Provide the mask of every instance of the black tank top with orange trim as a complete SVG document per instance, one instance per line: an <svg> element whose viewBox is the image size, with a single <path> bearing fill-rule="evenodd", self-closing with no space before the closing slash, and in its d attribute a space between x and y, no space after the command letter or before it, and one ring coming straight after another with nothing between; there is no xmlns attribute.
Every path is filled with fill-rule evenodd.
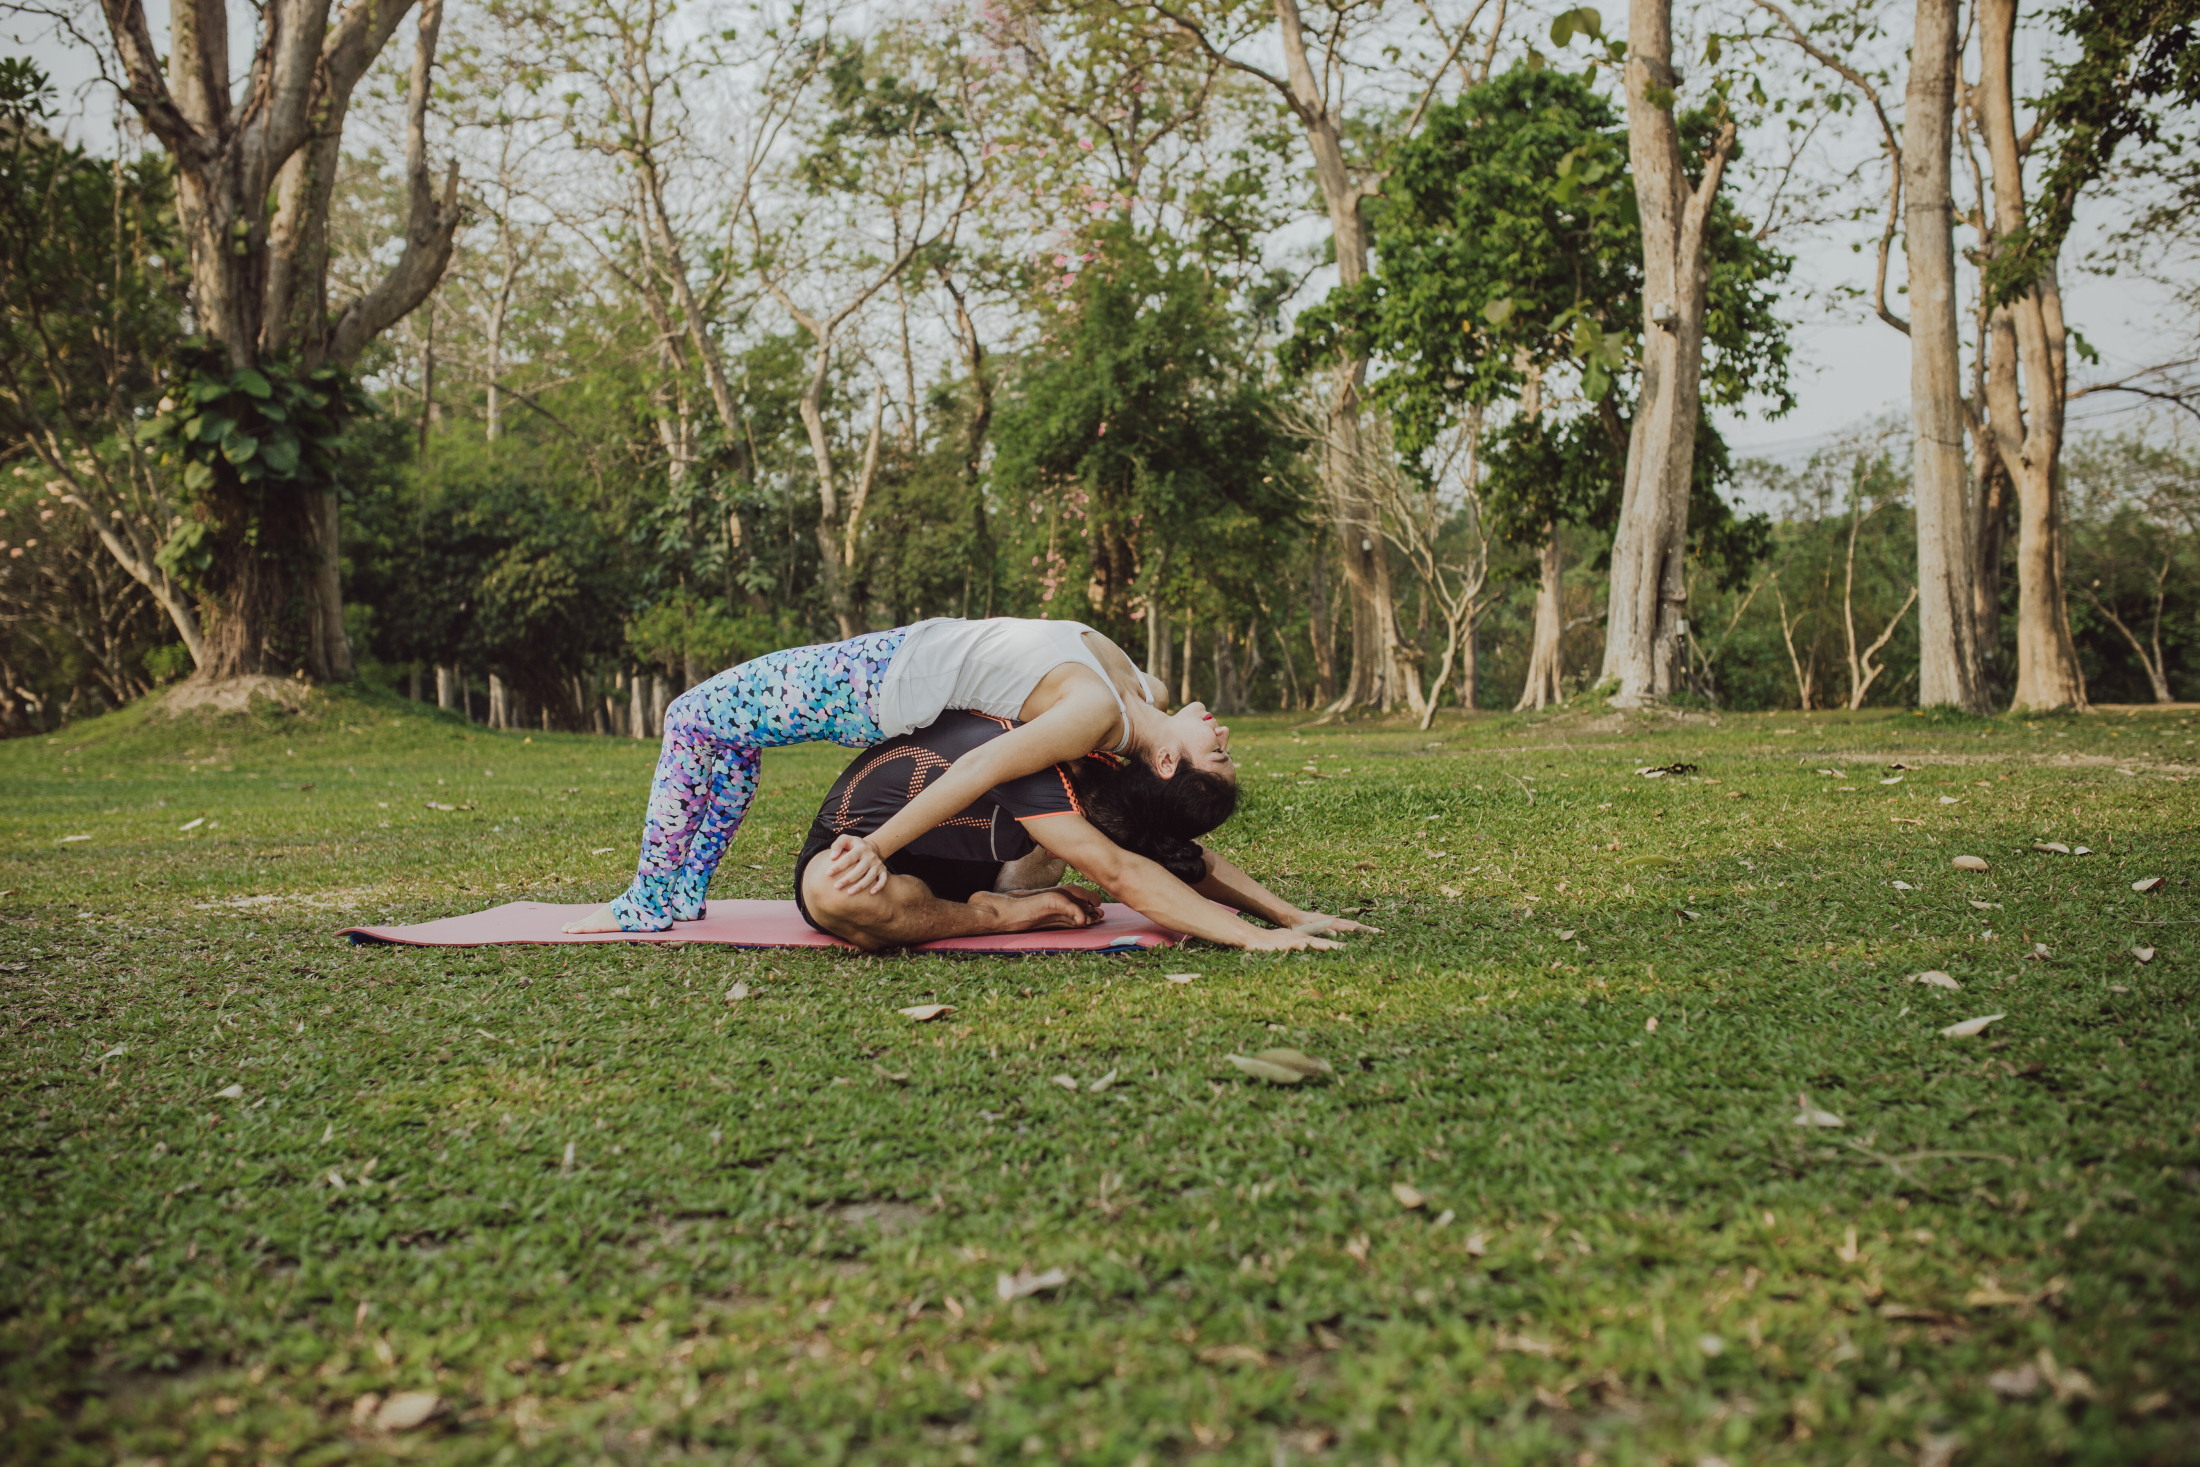
<svg viewBox="0 0 2200 1467"><path fill-rule="evenodd" d="M953 709L923 729L887 740L861 753L839 776L822 804L813 827L812 843L822 836L825 845L840 834L868 835L878 830L963 755L1017 726L1013 720ZM1006 862L1026 855L1037 845L1020 822L1083 811L1066 770L1058 765L1004 782L965 810L915 839L906 848L911 854L951 860Z"/></svg>

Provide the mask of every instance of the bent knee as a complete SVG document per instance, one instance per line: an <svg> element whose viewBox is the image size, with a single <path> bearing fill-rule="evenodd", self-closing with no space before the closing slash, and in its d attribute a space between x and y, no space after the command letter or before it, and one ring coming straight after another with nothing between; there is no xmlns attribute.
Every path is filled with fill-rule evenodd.
<svg viewBox="0 0 2200 1467"><path fill-rule="evenodd" d="M832 935L865 947L878 945L869 929L880 914L880 899L868 893L844 891L834 885L824 860L812 860L804 869L801 890L803 902L815 924Z"/></svg>

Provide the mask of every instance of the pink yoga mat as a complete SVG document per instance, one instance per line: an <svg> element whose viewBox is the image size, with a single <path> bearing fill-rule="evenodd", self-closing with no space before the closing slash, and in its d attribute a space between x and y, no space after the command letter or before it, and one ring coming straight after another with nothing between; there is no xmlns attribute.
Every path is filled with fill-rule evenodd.
<svg viewBox="0 0 2200 1467"><path fill-rule="evenodd" d="M648 942L692 942L748 948L852 948L849 944L808 926L792 900L731 900L710 902L701 921L677 923L664 932L566 934L560 926L595 909L593 905L516 902L470 914L406 926L344 928L355 944L378 942L422 946L458 946ZM915 952L1054 953L1089 951L1126 951L1177 944L1181 936L1161 927L1124 905L1105 904L1101 922L1086 928L946 939L921 945Z"/></svg>

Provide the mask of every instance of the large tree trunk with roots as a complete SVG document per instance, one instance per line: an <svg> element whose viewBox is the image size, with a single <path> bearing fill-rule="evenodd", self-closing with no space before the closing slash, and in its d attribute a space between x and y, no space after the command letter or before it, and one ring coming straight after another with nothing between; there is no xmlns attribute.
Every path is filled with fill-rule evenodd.
<svg viewBox="0 0 2200 1467"><path fill-rule="evenodd" d="M1974 714L1990 710L1977 632L1974 545L1966 510L1966 468L1953 235L1951 153L1959 4L1954 0L1917 0L1914 38L1904 114L1906 131L1901 166L1906 199L1905 240L1911 306L1911 391L1920 627L1919 702L1925 706L1949 705Z"/></svg>
<svg viewBox="0 0 2200 1467"><path fill-rule="evenodd" d="M2016 371L1988 371L1990 440L2015 485L2019 511L2017 648L2012 706L2017 709L2085 708L2086 692L2068 623L2064 565L2064 523L2060 461L2067 398L2066 334L2054 264L2051 259L2006 307L2015 340ZM1980 0L1981 74L1977 91L1978 111L1991 165L1994 232L1998 248L2020 238L2025 227L2021 139L2016 122L2011 68L2017 0Z"/></svg>
<svg viewBox="0 0 2200 1467"><path fill-rule="evenodd" d="M1621 708L1651 705L1669 697L1678 684L1686 602L1684 553L1700 393L1707 274L1704 245L1706 221L1734 146L1735 127L1730 118L1721 126L1695 185L1687 177L1674 111L1670 0L1630 0L1626 82L1629 147L1643 238L1645 311L1641 398L1631 431L1621 512L1613 548L1603 679L1619 684L1611 702Z"/></svg>
<svg viewBox="0 0 2200 1467"><path fill-rule="evenodd" d="M240 100L232 100L232 62L225 0L175 0L165 76L141 0L101 0L129 99L176 165L179 219L189 248L193 306L199 327L219 348L231 373L279 362L307 370L328 363L348 367L372 340L423 301L443 275L459 219L454 162L438 198L426 160L425 113L442 0L423 0L411 79L406 146L410 209L402 253L382 279L339 311L330 310L327 285L329 227L346 110L354 89L412 7L411 0L356 0L336 14L333 0L295 0L261 9L261 30ZM332 484L263 481L257 488L219 483L201 498L197 513L210 532L215 565L200 587L204 631L199 678L304 671L319 679L349 678L353 661L342 617L337 494Z"/></svg>

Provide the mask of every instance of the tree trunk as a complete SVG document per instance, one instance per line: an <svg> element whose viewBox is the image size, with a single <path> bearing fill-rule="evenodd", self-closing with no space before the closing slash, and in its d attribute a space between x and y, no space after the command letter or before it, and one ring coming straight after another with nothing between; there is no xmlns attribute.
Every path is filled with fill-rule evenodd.
<svg viewBox="0 0 2200 1467"><path fill-rule="evenodd" d="M1515 710L1539 710L1561 700L1561 645L1563 628L1562 545L1559 524L1554 520L1547 525L1545 538L1539 552L1540 578L1536 601L1531 657L1525 686Z"/></svg>
<svg viewBox="0 0 2200 1467"><path fill-rule="evenodd" d="M1180 707L1193 701L1192 692L1192 674L1194 663L1193 651L1196 617L1188 610L1184 619L1182 657L1182 675L1178 703Z"/></svg>
<svg viewBox="0 0 2200 1467"><path fill-rule="evenodd" d="M1990 441L1981 439L1975 443L1974 464L1976 519L1976 554L1974 588L1975 621L1982 660L1991 691L1998 691L2002 682L2002 602L2003 568L2012 488L2006 468Z"/></svg>
<svg viewBox="0 0 2200 1467"><path fill-rule="evenodd" d="M1334 644L1329 621L1329 589L1326 570L1327 564L1325 550L1316 544L1311 555L1309 586L1309 612L1310 636L1315 666L1315 698L1318 705L1327 706L1337 698L1337 686Z"/></svg>
<svg viewBox="0 0 2200 1467"><path fill-rule="evenodd" d="M179 221L188 246L194 323L216 345L231 373L276 362L309 369L328 361L348 368L373 339L419 304L442 276L458 222L455 162L438 199L427 167L424 118L442 11L441 0L423 0L410 79L405 152L409 210L402 254L374 285L336 311L328 304L328 229L346 112L353 92L412 6L412 0L349 8L332 18L330 0L297 0L258 8L260 36L248 68L232 60L226 7L218 0L175 0L165 69L141 0L103 0L102 6L127 97L174 163ZM198 497L194 512L214 530L215 567L199 588L208 643L199 678L310 670L315 678L346 679L353 665L342 622L337 504L330 485L272 481L247 494L221 477Z"/></svg>
<svg viewBox="0 0 2200 1467"><path fill-rule="evenodd" d="M1971 714L1991 711L1977 633L1973 536L1967 521L1961 364L1958 333L1951 179L1952 126L1958 41L1959 0L1917 0L1914 38L1904 114L1903 186L1906 194L1905 241L1911 307L1911 397L1920 626L1920 706L1952 706Z"/></svg>
<svg viewBox="0 0 2200 1467"><path fill-rule="evenodd" d="M455 673L451 667L439 664L435 668L436 701L439 711L451 711L457 707L457 683Z"/></svg>
<svg viewBox="0 0 2200 1467"><path fill-rule="evenodd" d="M1724 123L1693 187L1687 178L1674 111L1670 0L1630 0L1626 81L1629 145L1644 249L1644 337L1640 401L1631 431L1621 512L1613 547L1603 679L1619 683L1612 704L1624 708L1660 703L1677 687L1686 599L1684 553L1700 393L1707 274L1704 251L1705 224L1735 142L1734 122Z"/></svg>
<svg viewBox="0 0 2200 1467"><path fill-rule="evenodd" d="M1469 618L1463 632L1460 653L1460 699L1464 710L1471 713L1478 707L1478 649L1480 608Z"/></svg>
<svg viewBox="0 0 2200 1467"><path fill-rule="evenodd" d="M1401 699L1399 642L1392 599L1386 541L1359 463L1362 450L1359 417L1366 362L1348 356L1334 365L1321 472L1326 502L1341 549L1352 614L1352 660L1346 686L1330 700L1335 711L1366 704L1388 709ZM1329 219L1340 285L1349 287L1365 277L1368 261L1368 232L1362 206L1366 193L1344 160L1338 116L1325 97L1307 52L1298 0L1273 0L1286 66L1288 104L1303 126L1313 158L1315 176Z"/></svg>
<svg viewBox="0 0 2200 1467"><path fill-rule="evenodd" d="M630 697L627 724L630 736L638 740L647 739L650 734L650 729L645 676L637 672L628 679Z"/></svg>
<svg viewBox="0 0 2200 1467"><path fill-rule="evenodd" d="M667 678L653 674L651 678L651 702L649 710L649 730L651 735L661 737L663 733L666 714L673 697Z"/></svg>
<svg viewBox="0 0 2200 1467"><path fill-rule="evenodd" d="M2012 707L2018 709L2084 708L2087 696L2069 628L2065 584L2060 459L2066 402L2066 336L2054 263L2043 260L2040 275L2008 303L2025 399L2019 418L2015 401L1992 403L1995 436L2016 489L2019 508L2017 662ZM1979 114L1992 170L1992 199L1997 249L2021 237L2026 225L2020 141L2015 115L2011 65L2017 0L1979 0L1981 72L1977 93Z"/></svg>

